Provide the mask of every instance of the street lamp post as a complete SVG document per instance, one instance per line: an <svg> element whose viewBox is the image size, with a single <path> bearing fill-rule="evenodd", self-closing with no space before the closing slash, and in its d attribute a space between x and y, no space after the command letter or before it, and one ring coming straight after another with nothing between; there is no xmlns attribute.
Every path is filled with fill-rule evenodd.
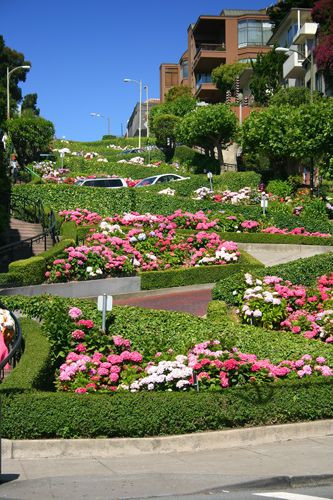
<svg viewBox="0 0 333 500"><path fill-rule="evenodd" d="M101 113L91 112L90 115L94 117L98 117L103 118L107 121L107 131L108 135L111 135L110 121L110 117L106 117L106 116L99 114Z"/></svg>
<svg viewBox="0 0 333 500"><path fill-rule="evenodd" d="M145 85L144 88L146 91L146 125L147 135L147 139L149 139L149 89L148 85Z"/></svg>
<svg viewBox="0 0 333 500"><path fill-rule="evenodd" d="M123 80L126 84L127 83L133 82L138 84L139 86L139 146L138 144L139 150L141 147L141 130L142 124L141 126L142 112L142 80L138 81L133 79L126 78Z"/></svg>
<svg viewBox="0 0 333 500"><path fill-rule="evenodd" d="M11 71L7 65L7 119L10 119L10 92L9 87L10 75L15 71L19 69L30 69L31 67L27 65L22 65L24 66L20 66L13 68Z"/></svg>
<svg viewBox="0 0 333 500"><path fill-rule="evenodd" d="M314 82L314 64L313 51L311 51L310 56L311 57L305 55L305 54L295 49L293 49L282 47L278 47L274 49L276 50L274 51L279 52L285 53L292 52L299 54L303 59L304 57L304 61L308 60L310 63L310 101L312 104L313 100Z"/></svg>

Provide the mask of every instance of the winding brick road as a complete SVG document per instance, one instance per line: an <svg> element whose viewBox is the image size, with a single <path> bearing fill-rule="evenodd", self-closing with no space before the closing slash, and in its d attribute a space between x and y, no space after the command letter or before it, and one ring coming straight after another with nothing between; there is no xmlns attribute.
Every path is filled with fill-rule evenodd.
<svg viewBox="0 0 333 500"><path fill-rule="evenodd" d="M211 290L203 288L204 289L172 292L151 295L147 295L125 298L118 298L114 300L114 305L127 305L147 308L191 313L198 316L204 316L207 311L207 306L211 299Z"/></svg>

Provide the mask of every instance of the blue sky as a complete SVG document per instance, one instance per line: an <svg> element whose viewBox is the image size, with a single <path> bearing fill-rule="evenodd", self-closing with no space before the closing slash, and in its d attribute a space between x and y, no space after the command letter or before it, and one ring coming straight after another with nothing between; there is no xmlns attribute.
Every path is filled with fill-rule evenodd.
<svg viewBox="0 0 333 500"><path fill-rule="evenodd" d="M124 127L139 96L139 86L123 83L123 78L142 79L149 87L150 97L159 97L159 66L161 62L177 62L186 47L188 26L201 14L217 14L224 8L258 9L268 5L259 0L228 0L224 1L210 0L148 0L141 2L134 0L121 1L111 0L1 0L0 32L4 37L7 46L24 53L26 59L31 61L32 67L25 82L21 86L23 94L37 92L41 115L55 123L57 137L80 140L98 140L107 130L106 121L100 118L92 118L89 112L97 112L110 117L112 134L120 135L122 123Z"/></svg>

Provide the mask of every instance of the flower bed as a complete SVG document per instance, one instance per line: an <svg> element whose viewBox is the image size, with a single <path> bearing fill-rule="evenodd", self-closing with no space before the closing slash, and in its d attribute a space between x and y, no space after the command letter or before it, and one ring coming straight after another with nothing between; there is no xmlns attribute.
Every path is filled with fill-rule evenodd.
<svg viewBox="0 0 333 500"><path fill-rule="evenodd" d="M248 272L245 276L245 284L240 286L241 290L234 290L239 306L239 314L242 321L271 329L283 329L288 330L296 334L300 334L309 339L317 338L327 343L333 343L333 273L319 277L316 286L308 287L301 285L294 285L288 280L284 281L276 276L266 276L261 279L254 279Z"/></svg>
<svg viewBox="0 0 333 500"><path fill-rule="evenodd" d="M190 349L187 355L178 355L171 348L165 353L157 352L153 360L145 360L140 352L131 350L131 341L119 335L111 337L98 331L92 320L82 319L83 313L78 307L71 307L68 313L73 323L73 331L69 333L73 350L67 354L65 362L61 365L57 383L58 390L73 391L80 394L99 391L103 392L152 390L179 391L200 389L217 391L228 387L239 386L250 383L270 383L282 378L293 378L309 376L332 377L333 370L326 364L326 360L322 355L313 360L311 355L305 354L298 360L284 360L277 364L271 363L269 359L258 359L256 355L243 353L236 348L230 350L224 349L219 340L201 342Z"/></svg>
<svg viewBox="0 0 333 500"><path fill-rule="evenodd" d="M4 360L8 355L8 346L12 340L15 329L15 323L8 310L0 308L0 362Z"/></svg>

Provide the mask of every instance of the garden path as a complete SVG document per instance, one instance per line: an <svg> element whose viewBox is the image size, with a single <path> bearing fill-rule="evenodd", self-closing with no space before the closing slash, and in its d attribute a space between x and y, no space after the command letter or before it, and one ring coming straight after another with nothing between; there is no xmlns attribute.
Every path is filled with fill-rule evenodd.
<svg viewBox="0 0 333 500"><path fill-rule="evenodd" d="M9 232L10 243L25 240L36 236L44 232L41 224L36 223L32 223L13 218L10 219L10 234ZM42 240L33 244L33 254L36 255L44 251L44 241ZM47 238L47 249L51 248L53 243L51 238L49 235Z"/></svg>

